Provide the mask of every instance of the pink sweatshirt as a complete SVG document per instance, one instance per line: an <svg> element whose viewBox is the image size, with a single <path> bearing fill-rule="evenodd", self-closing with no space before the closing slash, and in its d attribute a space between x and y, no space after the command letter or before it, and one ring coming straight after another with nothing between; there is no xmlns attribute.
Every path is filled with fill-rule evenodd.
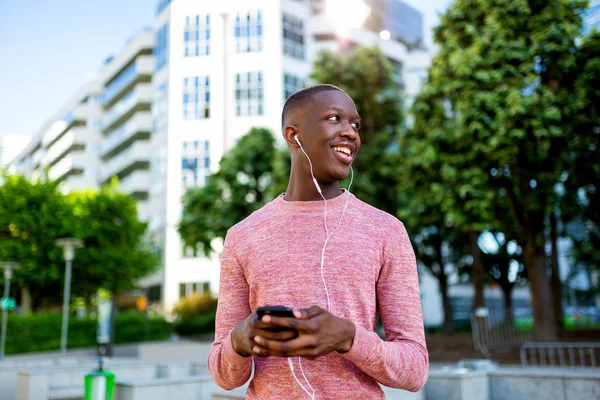
<svg viewBox="0 0 600 400"><path fill-rule="evenodd" d="M325 253L324 275L330 295L331 313L355 323L356 331L351 350L344 354L332 353L314 360L301 359L304 373L316 393L315 399L385 399L378 383L415 392L423 387L428 377L428 354L425 341L415 256L403 224L392 216L366 204L349 193L350 198L340 227L330 240ZM243 385L251 376L253 360L255 365L254 375L247 391L247 399L305 399L309 398L295 380L285 358L273 357L264 358L239 356L232 347L231 331L238 322L262 305L283 305L294 309L307 308L315 304L327 310L327 299L320 271L321 250L326 238L324 223L324 201L290 202L279 197L228 231L221 260L220 287L215 337L208 359L209 370L218 385L229 390ZM327 220L330 231L337 227L348 193L327 201ZM381 314L387 341L381 339L374 331L378 313ZM298 359L294 358L294 370L301 383L306 386L299 368Z"/></svg>

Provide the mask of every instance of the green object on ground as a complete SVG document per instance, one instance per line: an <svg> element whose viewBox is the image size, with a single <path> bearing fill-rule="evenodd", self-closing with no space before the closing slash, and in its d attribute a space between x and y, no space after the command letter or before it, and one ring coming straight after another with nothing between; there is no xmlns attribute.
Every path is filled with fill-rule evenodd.
<svg viewBox="0 0 600 400"><path fill-rule="evenodd" d="M115 377L114 373L102 369L98 369L92 371L84 377L85 385L85 389L84 400L114 400Z"/></svg>
<svg viewBox="0 0 600 400"><path fill-rule="evenodd" d="M10 297L6 298L4 298L0 299L0 309L9 311L14 309L16 304L15 299Z"/></svg>

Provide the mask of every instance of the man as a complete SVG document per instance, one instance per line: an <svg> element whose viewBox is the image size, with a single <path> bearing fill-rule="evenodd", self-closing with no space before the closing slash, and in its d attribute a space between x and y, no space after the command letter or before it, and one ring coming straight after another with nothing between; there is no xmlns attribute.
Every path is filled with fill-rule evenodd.
<svg viewBox="0 0 600 400"><path fill-rule="evenodd" d="M412 391L420 390L428 378L428 355L425 342L415 257L403 224L394 217L370 206L340 188L339 182L347 177L361 144L359 134L360 118L350 97L339 88L329 85L317 85L298 92L288 99L283 110L283 135L291 151L292 167L287 191L228 231L221 260L220 290L214 342L209 357L209 368L217 384L228 390L246 384L255 363L254 375L247 392L247 399L383 399L384 395L379 384ZM281 305L293 308L295 318L268 316L258 319L255 310L264 305ZM378 312L381 316L387 341L382 340L374 331Z"/></svg>

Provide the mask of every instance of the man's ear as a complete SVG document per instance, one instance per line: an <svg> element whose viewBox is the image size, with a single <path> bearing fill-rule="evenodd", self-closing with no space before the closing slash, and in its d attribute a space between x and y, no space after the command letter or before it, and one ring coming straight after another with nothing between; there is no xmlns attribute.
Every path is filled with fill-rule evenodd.
<svg viewBox="0 0 600 400"><path fill-rule="evenodd" d="M289 146L294 147L299 147L298 143L296 142L295 138L298 134L298 130L296 126L292 125L288 125L284 128L283 133L283 135L285 140Z"/></svg>

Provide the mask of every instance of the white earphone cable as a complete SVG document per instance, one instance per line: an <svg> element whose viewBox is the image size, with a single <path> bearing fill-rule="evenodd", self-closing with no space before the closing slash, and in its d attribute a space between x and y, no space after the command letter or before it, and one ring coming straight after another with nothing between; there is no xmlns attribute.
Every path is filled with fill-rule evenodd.
<svg viewBox="0 0 600 400"><path fill-rule="evenodd" d="M312 179L318 192L324 200L324 222L326 233L326 239L323 246L321 254L320 272L326 295L327 303L327 311L331 312L331 303L327 284L324 275L324 260L326 247L333 234L340 228L343 217L346 211L350 195L350 189L352 185L354 176L352 167L350 167L351 175L351 179L348 187L346 190L346 200L336 228L330 233L329 232L327 222L327 201L323 194L321 189L314 175L312 163L310 158L303 148L296 135L296 141L304 154L308 160ZM300 382L294 371L292 358L288 358L288 363L293 376L299 385L309 396L311 400L315 400L315 396L316 392L305 375L302 365L302 360L298 356L298 362L304 379L309 388L311 389L312 393L307 390Z"/></svg>
<svg viewBox="0 0 600 400"><path fill-rule="evenodd" d="M287 358L290 369L294 378L300 387L308 394L311 399L311 400L315 400L315 391L310 384L304 374L299 358L300 367L305 380L308 385L312 391L312 393L307 390L304 386L299 380L295 374L293 365L293 361L292 358Z"/></svg>

